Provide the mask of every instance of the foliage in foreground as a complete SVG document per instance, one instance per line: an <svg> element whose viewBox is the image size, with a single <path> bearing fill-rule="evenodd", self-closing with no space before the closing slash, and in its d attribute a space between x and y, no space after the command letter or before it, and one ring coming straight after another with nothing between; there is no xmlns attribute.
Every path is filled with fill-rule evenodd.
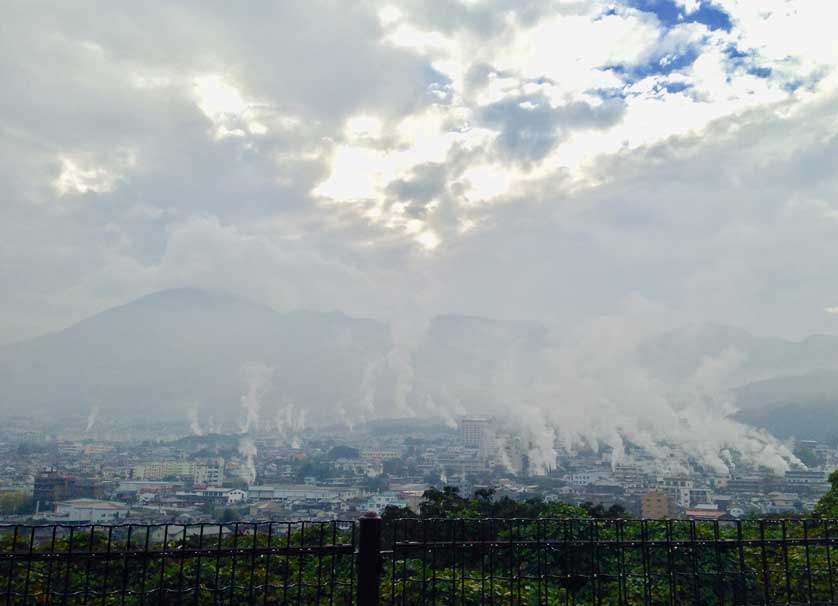
<svg viewBox="0 0 838 606"><path fill-rule="evenodd" d="M735 524L695 523L681 520L648 522L621 518L621 511L532 500L520 502L495 498L491 491L481 491L470 498L462 497L455 489L429 490L417 514L391 507L383 516L383 548L386 553L381 584L383 603L458 605L497 603L510 604L646 604L650 603L721 604L778 603L834 603L833 523L824 519L792 520L750 520ZM130 537L125 529L89 528L53 536L26 530L0 537L0 555L18 553L14 560L0 561L0 593L9 604L46 603L79 604L351 604L355 596L354 532L350 526L309 524L304 534L299 527L243 525L209 526L202 535L136 528ZM828 499L821 512L830 512Z"/></svg>

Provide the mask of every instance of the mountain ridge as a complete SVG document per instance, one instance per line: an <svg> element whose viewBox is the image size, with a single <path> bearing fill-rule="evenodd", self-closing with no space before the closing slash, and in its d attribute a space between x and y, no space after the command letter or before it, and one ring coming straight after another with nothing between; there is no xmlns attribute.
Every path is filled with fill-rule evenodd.
<svg viewBox="0 0 838 606"><path fill-rule="evenodd" d="M290 406L308 409L310 422L339 422L345 412L409 414L411 401L429 397L450 412L462 405L476 410L488 399L502 397L494 392L495 376L511 371L522 386L539 380L545 353L556 345L550 327L534 322L510 322L461 314L443 314L432 318L420 342L405 353L387 325L374 319L351 317L340 311L281 310L228 293L193 288L179 288L154 292L91 316L65 328L26 341L0 346L0 405L6 410L45 410L83 415L92 407L120 410L140 409L155 414L185 417L188 407L199 407L202 413L240 417L242 397L248 389L242 368L259 363L270 369L261 415L271 417L277 409ZM808 402L823 412L832 390L832 382L817 390L818 373L834 378L838 391L838 337L816 334L798 341L755 336L738 327L692 326L664 333L643 346L638 355L644 367L661 380L674 384L688 380L705 361L718 358L731 347L742 353L742 363L721 386L737 397L741 419L754 419L759 426L777 427L770 412L791 405L805 408ZM806 391L807 380L815 389Z"/></svg>

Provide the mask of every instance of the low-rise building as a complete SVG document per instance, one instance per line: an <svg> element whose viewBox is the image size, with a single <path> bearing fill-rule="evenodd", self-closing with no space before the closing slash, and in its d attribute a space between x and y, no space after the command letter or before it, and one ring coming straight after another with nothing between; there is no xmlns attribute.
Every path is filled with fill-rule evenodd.
<svg viewBox="0 0 838 606"><path fill-rule="evenodd" d="M55 503L54 519L69 522L99 524L115 522L128 516L129 508L121 503L92 499L76 499Z"/></svg>

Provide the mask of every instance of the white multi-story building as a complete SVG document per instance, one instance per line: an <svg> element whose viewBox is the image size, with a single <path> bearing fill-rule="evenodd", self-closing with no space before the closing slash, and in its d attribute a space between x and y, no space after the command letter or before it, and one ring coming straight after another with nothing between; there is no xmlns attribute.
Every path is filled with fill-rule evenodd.
<svg viewBox="0 0 838 606"><path fill-rule="evenodd" d="M171 477L182 479L191 479L194 483L217 487L223 485L224 475L224 459L219 457L203 460L170 460L146 463L133 467L131 471L131 479L136 480L158 481Z"/></svg>
<svg viewBox="0 0 838 606"><path fill-rule="evenodd" d="M677 476L673 477L664 477L657 480L657 489L662 491L671 496L675 501L679 507L686 508L690 507L690 502L691 492L694 487L694 481L686 477Z"/></svg>
<svg viewBox="0 0 838 606"><path fill-rule="evenodd" d="M609 472L601 470L583 470L562 476L562 480L567 483L574 486L586 486L591 484L609 479Z"/></svg>
<svg viewBox="0 0 838 606"><path fill-rule="evenodd" d="M822 470L789 470L785 472L785 481L790 484L799 484L808 485L813 484L815 485L825 483L827 480L827 473Z"/></svg>
<svg viewBox="0 0 838 606"><path fill-rule="evenodd" d="M407 507L408 503L405 499L401 498L396 492L385 492L380 494L371 495L369 499L363 507L367 511L375 511L376 513L381 514L387 506Z"/></svg>

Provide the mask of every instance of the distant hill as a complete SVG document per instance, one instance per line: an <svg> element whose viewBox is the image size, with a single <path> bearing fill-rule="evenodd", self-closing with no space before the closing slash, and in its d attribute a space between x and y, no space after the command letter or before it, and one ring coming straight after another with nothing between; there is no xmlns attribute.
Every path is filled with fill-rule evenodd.
<svg viewBox="0 0 838 606"><path fill-rule="evenodd" d="M329 409L345 398L356 398L367 359L383 355L391 347L388 327L374 321L354 319L339 313L292 312L280 314L271 308L225 294L185 289L159 292L96 315L62 331L0 349L0 405L6 410L48 409L61 413L84 413L93 406L184 418L187 407L199 402L203 414L238 412L243 388L242 368L251 363L266 364L274 369L267 401L305 402L312 410Z"/></svg>
<svg viewBox="0 0 838 606"><path fill-rule="evenodd" d="M700 365L703 359L716 357L732 347L742 355L742 364L729 375L727 387L731 388L767 379L804 374L825 370L838 370L838 336L826 335L816 335L797 341L771 337L755 336L742 329L715 325L687 326L668 332L648 344L642 351L643 363L663 380L672 382L684 379Z"/></svg>
<svg viewBox="0 0 838 606"><path fill-rule="evenodd" d="M727 376L725 387L731 390L738 408L737 419L754 426L763 428L780 438L798 437L804 439L838 440L838 336L816 335L797 341L753 336L746 331L729 327L704 326L683 328L667 334L649 344L643 351L644 363L667 383L685 379L705 359L716 357L730 347L742 354L742 364Z"/></svg>
<svg viewBox="0 0 838 606"><path fill-rule="evenodd" d="M752 383L735 390L741 410L736 416L742 421L768 430L779 438L797 437L838 442L838 371L819 371L786 377L778 377Z"/></svg>
<svg viewBox="0 0 838 606"><path fill-rule="evenodd" d="M204 422L210 414L229 423L244 416L241 399L246 390L243 368L254 363L271 367L271 378L262 399L260 418L270 419L288 403L305 409L307 424L324 426L342 423L348 410L354 422L385 417L409 417L412 411L449 421L458 414L487 407L502 411L516 389L548 380L553 369L546 361L561 337L539 323L519 323L457 315L438 316L410 343L396 343L389 327L381 322L350 317L340 312L277 312L269 307L226 294L192 289L161 291L91 317L60 332L0 348L0 407L5 411L84 415L94 407L107 411L145 414L184 421L188 410L197 405ZM807 437L828 433L838 407L838 337L817 336L799 341L757 337L737 328L702 326L670 331L648 342L639 352L639 363L664 385L677 385L689 379L702 362L716 358L732 348L741 354L742 363L726 375L720 388L732 390L742 411L739 417L782 436L792 433Z"/></svg>

